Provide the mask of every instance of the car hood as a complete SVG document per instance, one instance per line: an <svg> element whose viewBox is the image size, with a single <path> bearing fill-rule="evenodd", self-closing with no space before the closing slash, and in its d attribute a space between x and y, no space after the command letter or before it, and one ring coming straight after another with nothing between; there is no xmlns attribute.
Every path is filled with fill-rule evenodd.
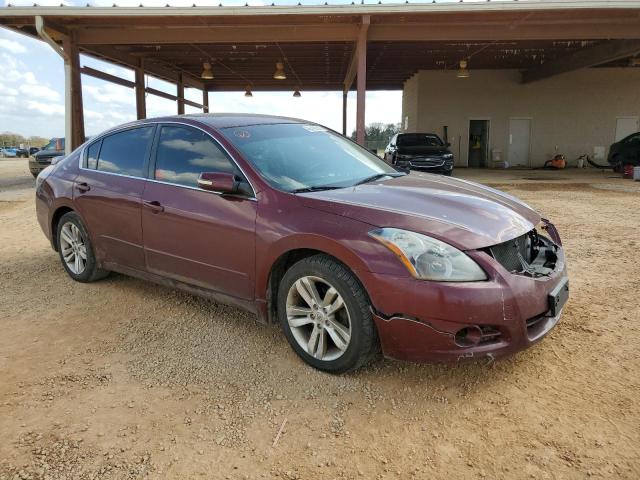
<svg viewBox="0 0 640 480"><path fill-rule="evenodd" d="M42 150L37 152L32 156L37 159L40 158L51 158L64 155L65 153L64 151L54 150Z"/></svg>
<svg viewBox="0 0 640 480"><path fill-rule="evenodd" d="M425 234L442 240L464 250L483 248L510 240L531 230L542 219L535 211L514 197L494 189L467 181L429 174L412 174L403 177L341 189L300 194L299 197L305 206L361 221L377 227L395 227Z"/></svg>
<svg viewBox="0 0 640 480"><path fill-rule="evenodd" d="M448 148L444 146L398 146L398 153L402 155L442 155L450 152Z"/></svg>

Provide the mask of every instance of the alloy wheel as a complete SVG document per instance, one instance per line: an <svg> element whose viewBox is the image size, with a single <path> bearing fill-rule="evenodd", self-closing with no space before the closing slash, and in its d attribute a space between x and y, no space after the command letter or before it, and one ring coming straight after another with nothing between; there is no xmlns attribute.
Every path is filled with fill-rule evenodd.
<svg viewBox="0 0 640 480"><path fill-rule="evenodd" d="M68 268L73 274L78 275L82 274L86 268L87 258L87 250L85 242L80 230L73 222L67 222L62 227L60 231L60 247L63 259Z"/></svg>
<svg viewBox="0 0 640 480"><path fill-rule="evenodd" d="M295 281L289 290L286 303L286 312L288 324L295 339L301 348L314 358L324 361L332 361L342 356L349 346L352 333L350 316L344 301L337 289L324 279L314 276L304 276Z"/></svg>

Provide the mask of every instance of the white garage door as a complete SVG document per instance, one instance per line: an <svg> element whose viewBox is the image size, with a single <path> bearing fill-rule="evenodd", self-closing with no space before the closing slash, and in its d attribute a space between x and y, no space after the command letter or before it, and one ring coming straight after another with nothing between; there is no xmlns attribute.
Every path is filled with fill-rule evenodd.
<svg viewBox="0 0 640 480"><path fill-rule="evenodd" d="M531 119L525 118L511 118L509 122L509 142L508 161L511 166L529 166L530 139L531 125Z"/></svg>

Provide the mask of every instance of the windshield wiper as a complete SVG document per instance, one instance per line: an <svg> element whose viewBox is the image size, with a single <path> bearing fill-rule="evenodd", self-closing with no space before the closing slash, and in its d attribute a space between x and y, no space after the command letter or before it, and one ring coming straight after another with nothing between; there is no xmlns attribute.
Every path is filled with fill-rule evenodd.
<svg viewBox="0 0 640 480"><path fill-rule="evenodd" d="M406 173L402 173L398 172L399 173L381 173L369 176L353 185L359 185L377 180L389 176L387 177L392 177L394 178L403 176L407 175Z"/></svg>
<svg viewBox="0 0 640 480"><path fill-rule="evenodd" d="M296 189L291 191L291 193L301 193L310 192L321 191L339 189L345 187L332 186L324 185L320 185L318 186L312 186L301 188Z"/></svg>

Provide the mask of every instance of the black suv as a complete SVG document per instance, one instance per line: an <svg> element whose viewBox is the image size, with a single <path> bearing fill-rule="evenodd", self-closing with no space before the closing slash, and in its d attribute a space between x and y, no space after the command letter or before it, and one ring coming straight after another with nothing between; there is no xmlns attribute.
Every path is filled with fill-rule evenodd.
<svg viewBox="0 0 640 480"><path fill-rule="evenodd" d="M50 165L53 158L61 156L65 154L65 142L64 138L52 138L47 145L33 155L29 160L29 169L33 176L37 177L40 172Z"/></svg>
<svg viewBox="0 0 640 480"><path fill-rule="evenodd" d="M620 170L625 165L640 166L640 132L638 132L628 136L617 142L611 145L609 150L608 161L616 170Z"/></svg>
<svg viewBox="0 0 640 480"><path fill-rule="evenodd" d="M400 133L393 136L390 141L385 150L384 159L389 163L400 168L417 169L422 169L437 173L448 175L452 175L454 160L453 155L449 149L450 144L443 142L438 135L431 133Z"/></svg>

